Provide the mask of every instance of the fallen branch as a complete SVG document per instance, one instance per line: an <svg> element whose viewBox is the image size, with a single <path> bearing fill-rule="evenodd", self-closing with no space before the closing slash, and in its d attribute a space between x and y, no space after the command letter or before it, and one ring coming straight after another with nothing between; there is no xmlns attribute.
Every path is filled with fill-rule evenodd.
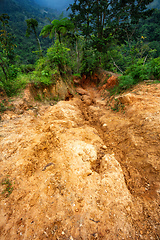
<svg viewBox="0 0 160 240"><path fill-rule="evenodd" d="M144 60L143 66L144 65L147 59L148 55L147 55Z"/></svg>
<svg viewBox="0 0 160 240"><path fill-rule="evenodd" d="M114 66L116 66L116 67L123 75L123 72L117 65L112 57L111 58L113 62Z"/></svg>

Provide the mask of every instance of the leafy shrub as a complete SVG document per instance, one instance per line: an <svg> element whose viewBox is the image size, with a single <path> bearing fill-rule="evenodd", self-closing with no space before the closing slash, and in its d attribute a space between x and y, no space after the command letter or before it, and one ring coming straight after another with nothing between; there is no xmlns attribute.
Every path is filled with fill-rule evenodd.
<svg viewBox="0 0 160 240"><path fill-rule="evenodd" d="M18 94L20 90L24 88L29 81L28 77L26 76L25 76L18 74L16 78L10 78L9 80L4 82L3 87L3 88L8 96L12 96Z"/></svg>
<svg viewBox="0 0 160 240"><path fill-rule="evenodd" d="M24 65L24 64L20 66L20 69L22 73L26 73L26 74L31 72L35 70L35 66L32 64Z"/></svg>
<svg viewBox="0 0 160 240"><path fill-rule="evenodd" d="M3 103L0 103L0 111L2 114L5 110L6 112L6 108L7 109Z"/></svg>
<svg viewBox="0 0 160 240"><path fill-rule="evenodd" d="M139 82L150 79L152 77L159 79L160 79L160 56L159 58L151 59L150 61L145 64L144 63L144 59L138 60L136 64L134 64L127 68L125 74L119 77L119 85L110 90L111 95L112 94L119 93L124 90L128 89Z"/></svg>
<svg viewBox="0 0 160 240"><path fill-rule="evenodd" d="M40 76L33 75L31 78L32 80L35 84L36 85L42 84L47 85L53 84L54 82L53 83L52 79L47 76L43 76L39 77Z"/></svg>
<svg viewBox="0 0 160 240"><path fill-rule="evenodd" d="M45 57L38 60L37 59L35 70L31 76L31 81L38 85L39 83L42 84L46 85L55 84L57 79L61 75L65 75L65 71L69 65L69 57L68 52L71 50L67 48L61 43L61 45L57 40L54 45L49 48Z"/></svg>
<svg viewBox="0 0 160 240"><path fill-rule="evenodd" d="M74 78L75 77L81 78L81 75L78 73L73 74Z"/></svg>
<svg viewBox="0 0 160 240"><path fill-rule="evenodd" d="M124 76L120 76L119 79L119 87L118 85L119 89L124 90L128 89L129 88L134 84L134 80L132 76L130 75L122 75Z"/></svg>
<svg viewBox="0 0 160 240"><path fill-rule="evenodd" d="M151 74L152 76L153 74L154 78L160 79L160 57L153 59L150 61Z"/></svg>
<svg viewBox="0 0 160 240"><path fill-rule="evenodd" d="M113 95L121 93L121 92L126 90L132 87L135 83L135 82L132 76L131 75L131 74L127 75L123 75L118 78L119 82L118 85L110 89L109 88L110 95Z"/></svg>
<svg viewBox="0 0 160 240"><path fill-rule="evenodd" d="M137 63L132 65L126 70L126 74L129 75L127 74L131 75L134 80L133 84L135 84L139 82L144 80L148 80L150 77L151 73L151 69L149 65L150 64L144 64L144 60L142 59L140 60L138 60Z"/></svg>
<svg viewBox="0 0 160 240"><path fill-rule="evenodd" d="M18 73L20 72L20 68L19 68L15 65L10 65L9 68L9 77L13 79L17 77Z"/></svg>
<svg viewBox="0 0 160 240"><path fill-rule="evenodd" d="M4 89L4 85L1 79L0 80L0 89Z"/></svg>
<svg viewBox="0 0 160 240"><path fill-rule="evenodd" d="M92 75L92 74L99 66L100 61L99 60L99 56L98 52L97 52L91 48L89 49L85 49L83 54L80 70L81 73L83 74L83 73L87 75L88 73L88 75Z"/></svg>
<svg viewBox="0 0 160 240"><path fill-rule="evenodd" d="M54 45L50 47L47 51L47 59L49 64L53 66L51 67L55 69L58 67L58 69L61 75L63 75L65 72L65 66L69 66L70 64L68 52L70 51L70 49L65 47L64 44L63 44L58 41L56 41Z"/></svg>

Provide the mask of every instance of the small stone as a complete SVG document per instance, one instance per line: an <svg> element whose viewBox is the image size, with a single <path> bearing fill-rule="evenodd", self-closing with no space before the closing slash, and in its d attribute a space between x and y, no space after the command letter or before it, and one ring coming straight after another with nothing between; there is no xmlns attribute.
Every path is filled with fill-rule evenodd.
<svg viewBox="0 0 160 240"><path fill-rule="evenodd" d="M107 148L104 144L102 147L105 151Z"/></svg>

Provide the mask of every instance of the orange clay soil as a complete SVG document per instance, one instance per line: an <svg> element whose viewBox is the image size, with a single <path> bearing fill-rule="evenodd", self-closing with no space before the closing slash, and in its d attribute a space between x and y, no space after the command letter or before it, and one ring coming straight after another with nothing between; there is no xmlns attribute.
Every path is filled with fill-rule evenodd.
<svg viewBox="0 0 160 240"><path fill-rule="evenodd" d="M61 101L53 106L41 104L36 108L17 113L9 111L4 113L1 118L0 127L0 193L4 192L0 197L0 240L30 240L34 239L39 240L52 239L63 240L78 240L103 239L110 240L135 239L156 240L160 239L160 213L159 209L160 189L160 84L147 85L147 84L137 86L129 92L115 98L110 98L103 92L99 93L96 87L85 86L86 93L81 98L77 96L69 101Z"/></svg>

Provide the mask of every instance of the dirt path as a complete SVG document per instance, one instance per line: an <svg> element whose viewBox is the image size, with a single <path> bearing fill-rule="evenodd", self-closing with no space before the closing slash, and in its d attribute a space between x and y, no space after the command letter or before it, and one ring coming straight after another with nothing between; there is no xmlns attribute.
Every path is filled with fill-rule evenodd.
<svg viewBox="0 0 160 240"><path fill-rule="evenodd" d="M159 171L160 167L160 84L156 85L140 85L136 87L129 93L115 100L104 97L106 93L100 93L94 86L85 88L87 95L83 94L81 98L74 98L68 102L62 101L54 106L39 106L38 111L30 110L20 115L7 114L4 121L0 122L0 155L1 166L0 177L1 184L0 191L7 191L0 196L0 239L21 239L25 240L32 239L85 239L104 239L108 240L135 239L160 239L160 213L159 209L160 179ZM7 198L10 189L11 193Z"/></svg>

